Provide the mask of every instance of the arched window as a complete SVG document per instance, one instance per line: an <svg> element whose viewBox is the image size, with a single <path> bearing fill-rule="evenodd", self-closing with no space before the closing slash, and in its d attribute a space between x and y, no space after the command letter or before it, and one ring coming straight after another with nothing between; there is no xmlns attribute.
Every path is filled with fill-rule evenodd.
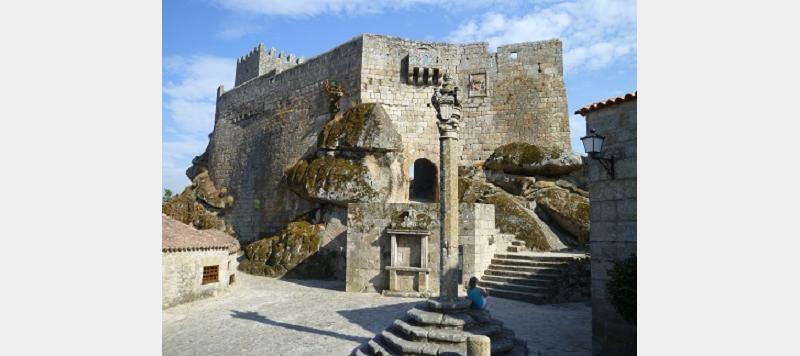
<svg viewBox="0 0 800 356"><path fill-rule="evenodd" d="M437 188L438 184L437 167L429 160L422 158L416 160L410 169L411 182L410 186L409 195L410 200L422 202L435 202L437 198Z"/></svg>

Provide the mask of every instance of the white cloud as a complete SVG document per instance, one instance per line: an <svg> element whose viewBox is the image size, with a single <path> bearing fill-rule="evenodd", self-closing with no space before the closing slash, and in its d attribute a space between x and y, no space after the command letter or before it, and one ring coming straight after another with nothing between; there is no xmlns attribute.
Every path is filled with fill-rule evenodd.
<svg viewBox="0 0 800 356"><path fill-rule="evenodd" d="M565 71L593 70L605 67L629 56L636 55L636 0L576 0L551 4L544 7L538 7L522 15L509 15L493 12L485 14L479 18L466 21L448 35L449 39L456 42L474 42L487 41L492 49L504 44L560 38L564 45L564 63Z"/></svg>
<svg viewBox="0 0 800 356"><path fill-rule="evenodd" d="M315 16L321 14L346 14L351 15L370 14L419 6L431 7L456 6L463 8L485 7L494 4L516 4L520 0L464 0L460 1L448 0L299 0L216 0L219 5L226 9L250 14L298 17Z"/></svg>
<svg viewBox="0 0 800 356"><path fill-rule="evenodd" d="M235 68L235 59L201 55L187 57L179 56L165 58L163 62L165 81L163 90L166 113L164 130L167 135L162 147L162 173L163 185L177 193L189 182L184 172L190 165L193 157L202 153L208 142L208 135L213 129L216 99L216 89L220 84L228 88L232 87Z"/></svg>

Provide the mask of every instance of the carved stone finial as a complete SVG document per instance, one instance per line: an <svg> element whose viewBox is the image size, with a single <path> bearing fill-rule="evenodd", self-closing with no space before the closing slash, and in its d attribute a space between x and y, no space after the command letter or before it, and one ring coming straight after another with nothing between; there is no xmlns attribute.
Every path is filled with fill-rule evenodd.
<svg viewBox="0 0 800 356"><path fill-rule="evenodd" d="M434 94L431 101L437 112L438 124L441 136L446 137L457 137L457 132L460 125L461 115L461 106L458 99L458 88L454 86L449 73L445 73L443 77L443 83L439 89L434 89Z"/></svg>

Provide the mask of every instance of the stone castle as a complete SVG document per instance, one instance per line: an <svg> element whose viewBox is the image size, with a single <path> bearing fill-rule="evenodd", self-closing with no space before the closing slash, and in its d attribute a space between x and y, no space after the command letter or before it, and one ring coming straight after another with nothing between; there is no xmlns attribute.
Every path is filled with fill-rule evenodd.
<svg viewBox="0 0 800 356"><path fill-rule="evenodd" d="M235 88L218 88L214 129L205 153L195 159L186 174L193 180L199 174L207 174L215 189L234 198L236 203L226 206L224 220L243 243L254 241L266 234L275 233L300 217L332 213L345 225L347 203L407 203L411 201L436 201L439 148L435 109L431 105L432 90L440 85L444 74L448 72L458 88L463 112L461 165L480 166L499 147L512 142L531 144L554 151L571 152L561 41L555 40L505 45L490 53L487 43L459 44L425 42L372 34L363 34L327 52L306 60L259 46L237 61ZM342 227L328 230L328 234L342 234ZM336 236L322 237L332 241Z"/></svg>

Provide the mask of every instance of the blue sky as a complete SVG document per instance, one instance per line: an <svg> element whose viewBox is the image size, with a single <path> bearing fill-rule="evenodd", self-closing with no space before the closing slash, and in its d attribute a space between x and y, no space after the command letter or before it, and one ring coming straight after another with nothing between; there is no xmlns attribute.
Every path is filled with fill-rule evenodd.
<svg viewBox="0 0 800 356"><path fill-rule="evenodd" d="M560 38L564 46L565 77L574 150L583 153L577 138L585 134L585 122L573 111L594 101L636 90L636 0L521 1L517 0L392 0L164 0L163 5L162 47L163 57L162 94L162 185L178 194L189 182L184 173L194 156L202 153L208 142L208 135L213 129L215 92L218 85L233 87L236 59L262 42L269 47L308 58L324 52L364 32L389 35L422 40L457 42L489 42L491 50L501 44Z"/></svg>

